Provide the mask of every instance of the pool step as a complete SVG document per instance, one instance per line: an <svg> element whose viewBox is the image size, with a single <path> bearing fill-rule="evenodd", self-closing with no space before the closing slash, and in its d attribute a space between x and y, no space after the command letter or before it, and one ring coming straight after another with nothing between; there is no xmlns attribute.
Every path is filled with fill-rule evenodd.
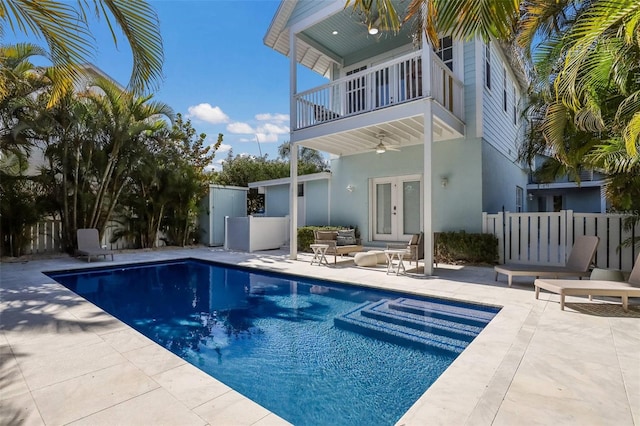
<svg viewBox="0 0 640 426"><path fill-rule="evenodd" d="M389 302L389 308L398 311L414 314L415 315L436 318L477 327L481 329L485 327L499 310L488 306L486 310L469 308L441 302L434 302L426 300L420 300L405 298L399 298Z"/></svg>
<svg viewBox="0 0 640 426"><path fill-rule="evenodd" d="M334 324L338 327L390 342L423 348L427 347L436 348L460 354L464 349L482 329L495 314L494 312L484 312L456 306L443 305L438 303L401 298L391 301L384 299L377 302L367 302L346 313L334 318Z"/></svg>
<svg viewBox="0 0 640 426"><path fill-rule="evenodd" d="M383 303L375 303L360 311L361 315L370 318L417 330L426 331L443 336L470 342L482 329L482 327L458 323L453 320L449 320L400 311L392 308L388 302Z"/></svg>

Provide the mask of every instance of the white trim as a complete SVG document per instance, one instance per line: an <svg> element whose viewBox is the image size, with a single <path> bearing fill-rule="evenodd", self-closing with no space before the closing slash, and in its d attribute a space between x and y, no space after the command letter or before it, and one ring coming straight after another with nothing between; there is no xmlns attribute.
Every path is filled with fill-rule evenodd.
<svg viewBox="0 0 640 426"><path fill-rule="evenodd" d="M286 184L290 184L292 178L286 177L282 178L260 181L252 182L248 184L248 188L253 188L270 186L274 186ZM328 180L332 177L330 172L322 172L311 174L298 176L298 183L304 182L320 180Z"/></svg>
<svg viewBox="0 0 640 426"><path fill-rule="evenodd" d="M602 187L607 184L603 181L581 181L579 185L577 182L559 182L555 183L535 184L527 184L527 190L534 190L557 189L574 189L584 187Z"/></svg>
<svg viewBox="0 0 640 426"><path fill-rule="evenodd" d="M209 184L209 188L227 189L240 190L248 191L249 189L249 187L230 186L217 184Z"/></svg>

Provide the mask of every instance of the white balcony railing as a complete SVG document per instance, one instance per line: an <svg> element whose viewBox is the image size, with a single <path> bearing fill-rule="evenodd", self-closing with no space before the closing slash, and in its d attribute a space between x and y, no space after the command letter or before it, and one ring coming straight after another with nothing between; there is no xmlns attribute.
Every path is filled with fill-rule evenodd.
<svg viewBox="0 0 640 426"><path fill-rule="evenodd" d="M295 130L342 118L372 111L394 105L430 96L456 117L464 122L464 86L454 75L450 69L431 51L429 51L431 80L427 85L423 84L422 53L418 51L331 82L295 95L296 113Z"/></svg>

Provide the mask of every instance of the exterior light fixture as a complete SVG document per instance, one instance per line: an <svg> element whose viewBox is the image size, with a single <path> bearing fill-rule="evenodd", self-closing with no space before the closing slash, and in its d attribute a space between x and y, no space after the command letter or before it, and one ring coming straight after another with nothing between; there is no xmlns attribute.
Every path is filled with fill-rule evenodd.
<svg viewBox="0 0 640 426"><path fill-rule="evenodd" d="M349 184L348 186L347 184L346 190L350 192L353 192L355 188L355 186L351 184Z"/></svg>
<svg viewBox="0 0 640 426"><path fill-rule="evenodd" d="M529 201L533 201L534 197L533 193L528 193L528 199Z"/></svg>
<svg viewBox="0 0 640 426"><path fill-rule="evenodd" d="M380 32L381 17L379 16L376 17L372 17L369 21L367 26L368 30L369 35L376 35Z"/></svg>
<svg viewBox="0 0 640 426"><path fill-rule="evenodd" d="M446 188L448 184L448 178L446 177L442 177L441 180L441 186L444 188Z"/></svg>
<svg viewBox="0 0 640 426"><path fill-rule="evenodd" d="M339 31L336 30L332 31L333 36L334 35L337 35L339 33L337 32Z"/></svg>

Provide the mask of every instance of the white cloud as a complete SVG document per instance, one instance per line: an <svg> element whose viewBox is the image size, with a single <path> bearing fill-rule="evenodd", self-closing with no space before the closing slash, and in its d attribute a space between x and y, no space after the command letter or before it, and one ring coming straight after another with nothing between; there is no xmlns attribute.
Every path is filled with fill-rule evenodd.
<svg viewBox="0 0 640 426"><path fill-rule="evenodd" d="M227 125L227 129L230 133L239 134L253 134L256 132L249 124L242 122L234 122Z"/></svg>
<svg viewBox="0 0 640 426"><path fill-rule="evenodd" d="M260 143L268 143L277 142L278 140L278 134L272 133L264 133L258 132L256 134Z"/></svg>
<svg viewBox="0 0 640 426"><path fill-rule="evenodd" d="M261 133L278 135L281 134L287 134L291 131L288 126L281 125L270 123L266 123L258 127L257 131Z"/></svg>
<svg viewBox="0 0 640 426"><path fill-rule="evenodd" d="M217 106L213 107L208 103L202 103L195 106L188 107L189 116L212 124L216 124L225 123L229 122L229 117Z"/></svg>
<svg viewBox="0 0 640 426"><path fill-rule="evenodd" d="M216 152L221 153L227 152L231 150L233 146L226 144L223 143L222 145L221 143Z"/></svg>
<svg viewBox="0 0 640 426"><path fill-rule="evenodd" d="M271 121L280 123L281 122L288 122L290 118L291 117L287 114L283 114L277 113L273 114L269 113L263 113L259 114L255 115L256 120L261 121Z"/></svg>

